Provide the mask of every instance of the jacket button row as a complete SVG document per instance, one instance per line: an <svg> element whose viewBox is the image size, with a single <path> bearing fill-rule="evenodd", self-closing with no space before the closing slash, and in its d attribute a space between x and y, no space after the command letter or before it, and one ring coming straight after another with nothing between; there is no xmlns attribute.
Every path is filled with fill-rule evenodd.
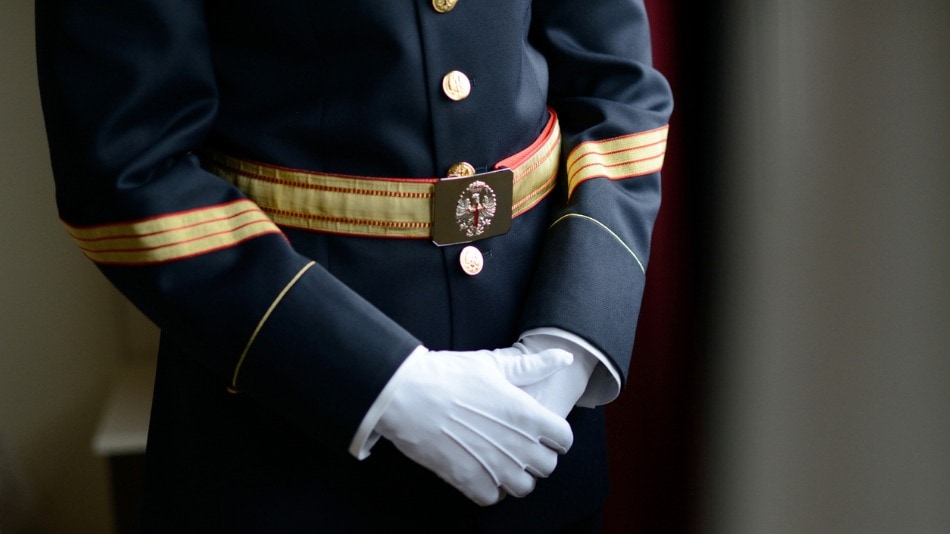
<svg viewBox="0 0 950 534"><path fill-rule="evenodd" d="M444 94L450 99L454 101L458 101L463 100L468 97L471 91L471 84L469 79L464 73L457 71L451 71L443 77L442 84ZM453 10L457 4L459 0L431 0L432 8L439 13L447 13Z"/></svg>
<svg viewBox="0 0 950 534"><path fill-rule="evenodd" d="M447 13L453 9L457 5L457 0L432 0L432 6L436 12L441 13Z"/></svg>
<svg viewBox="0 0 950 534"><path fill-rule="evenodd" d="M445 95L453 101L460 101L466 99L471 94L471 82L465 74L459 71L451 71L444 76L442 82L442 88ZM473 246L466 246L461 251L459 257L459 263L463 271L470 276L478 275L484 267L484 258L479 249ZM467 162L459 162L454 164L447 170L447 177L467 177L475 174L475 168ZM458 0L431 0L433 8L437 13L449 13L456 5Z"/></svg>

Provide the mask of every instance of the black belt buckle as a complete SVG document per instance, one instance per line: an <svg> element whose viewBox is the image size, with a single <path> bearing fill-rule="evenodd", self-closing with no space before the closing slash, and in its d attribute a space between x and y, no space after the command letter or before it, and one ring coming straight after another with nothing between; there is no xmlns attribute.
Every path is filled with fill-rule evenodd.
<svg viewBox="0 0 950 534"><path fill-rule="evenodd" d="M432 239L434 243L440 246L465 243L504 234L510 229L512 217L513 173L510 169L503 169L460 178L452 177L439 180L435 185L433 208L433 219Z"/></svg>

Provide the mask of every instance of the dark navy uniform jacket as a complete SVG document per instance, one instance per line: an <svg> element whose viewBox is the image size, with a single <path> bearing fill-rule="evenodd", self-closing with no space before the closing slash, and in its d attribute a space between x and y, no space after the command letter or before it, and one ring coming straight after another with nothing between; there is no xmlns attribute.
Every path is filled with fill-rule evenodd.
<svg viewBox="0 0 950 534"><path fill-rule="evenodd" d="M641 0L443 0L331 1L37 0L36 5L39 73L61 218L87 257L163 331L149 437L145 524L153 531L356 532L401 527L413 530L546 532L598 509L607 491L602 409L575 409L570 417L576 444L532 495L481 509L382 441L365 462L346 454L355 431L383 386L414 347L463 350L509 346L527 328L554 326L581 336L605 354L623 377L628 370L654 217L660 202L659 176L672 97L665 80L651 68L647 18ZM459 245L439 247L426 238L395 238L320 231L273 223L275 212L203 167L200 154L207 146L236 157L284 168L401 180L442 177L458 161L483 172L534 143L554 113L563 135L556 189L514 222L508 234L474 242L486 259L482 273L468 277L458 266ZM451 71L461 71L471 87L466 99L449 99L442 78Z"/></svg>

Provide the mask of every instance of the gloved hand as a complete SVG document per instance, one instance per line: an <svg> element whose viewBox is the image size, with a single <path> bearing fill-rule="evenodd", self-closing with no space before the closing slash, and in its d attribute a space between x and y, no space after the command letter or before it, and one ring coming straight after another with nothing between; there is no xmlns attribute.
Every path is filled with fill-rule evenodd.
<svg viewBox="0 0 950 534"><path fill-rule="evenodd" d="M520 498L535 489L536 477L546 477L555 469L558 454L565 454L573 442L573 434L568 422L548 410L516 386L523 386L545 378L573 361L570 353L557 349L527 355L519 349L511 348L465 352L433 351L420 347L405 361L392 380L399 380L376 426L377 431L392 442L406 456L432 471L475 502L484 506L496 503L508 493Z"/></svg>
<svg viewBox="0 0 950 534"><path fill-rule="evenodd" d="M574 356L573 362L569 365L541 380L521 386L522 390L529 394L554 413L566 417L582 397L587 389L592 374L598 363L597 358L581 347L557 336L541 335L530 335L523 338L513 346L525 354L534 354L557 347L569 350ZM580 405L587 405L581 401Z"/></svg>

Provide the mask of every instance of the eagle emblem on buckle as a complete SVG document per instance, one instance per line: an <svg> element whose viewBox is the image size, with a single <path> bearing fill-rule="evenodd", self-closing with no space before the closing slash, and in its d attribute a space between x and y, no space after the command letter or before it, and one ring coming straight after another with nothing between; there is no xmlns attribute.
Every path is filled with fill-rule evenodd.
<svg viewBox="0 0 950 534"><path fill-rule="evenodd" d="M432 239L435 244L443 246L470 242L504 234L510 229L512 219L513 173L508 167L496 170L465 177L451 177L438 180L434 185L432 208Z"/></svg>
<svg viewBox="0 0 950 534"><path fill-rule="evenodd" d="M477 180L467 186L459 196L455 211L456 219L459 229L468 237L476 237L482 235L491 224L496 211L497 199L494 190L483 181Z"/></svg>

